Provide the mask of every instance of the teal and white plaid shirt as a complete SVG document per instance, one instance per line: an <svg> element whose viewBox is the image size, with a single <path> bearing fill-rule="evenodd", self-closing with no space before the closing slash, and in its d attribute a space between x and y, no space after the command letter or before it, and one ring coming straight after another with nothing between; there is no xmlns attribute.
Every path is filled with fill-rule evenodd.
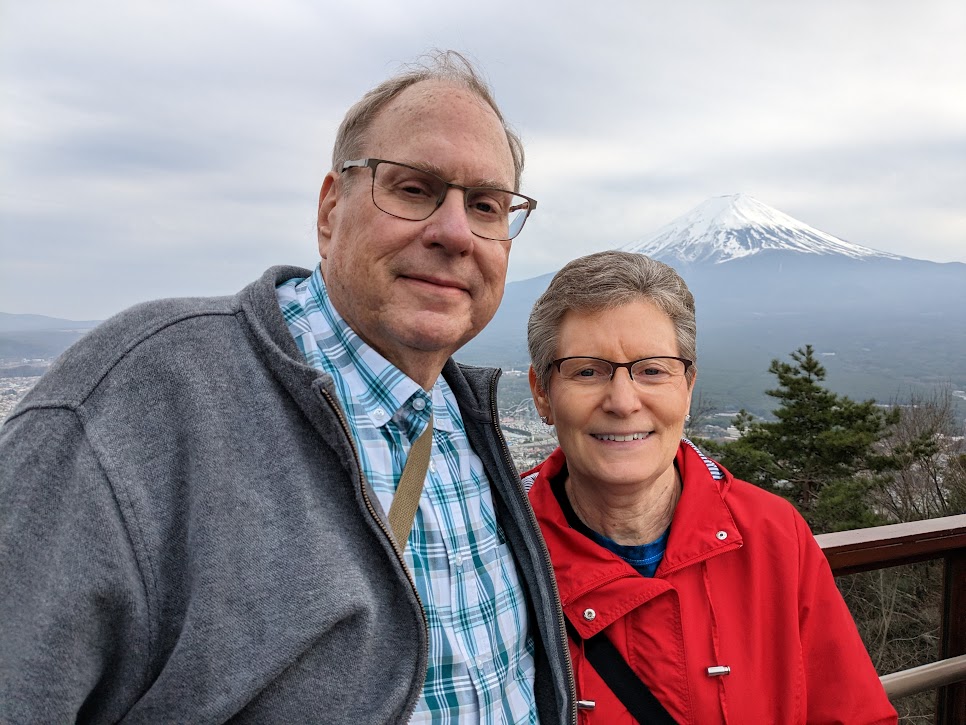
<svg viewBox="0 0 966 725"><path fill-rule="evenodd" d="M309 364L332 375L360 455L363 473L371 484L384 511L388 511L411 444L426 427L431 406L434 430L431 462L405 555L429 623L429 663L426 681L411 722L536 723L537 717L533 688L535 668L525 597L515 565L496 521L489 483L481 462L469 445L455 396L441 375L429 394L358 337L331 304L319 268L306 280L290 280L277 287L277 296L288 327Z"/></svg>

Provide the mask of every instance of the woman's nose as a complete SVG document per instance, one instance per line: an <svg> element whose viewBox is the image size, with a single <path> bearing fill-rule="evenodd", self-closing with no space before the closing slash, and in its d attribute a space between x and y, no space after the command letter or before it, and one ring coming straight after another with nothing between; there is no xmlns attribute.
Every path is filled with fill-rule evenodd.
<svg viewBox="0 0 966 725"><path fill-rule="evenodd" d="M615 369L613 376L607 385L607 390L603 405L604 409L619 414L626 414L638 410L641 406L641 389L632 379L629 371L625 368Z"/></svg>

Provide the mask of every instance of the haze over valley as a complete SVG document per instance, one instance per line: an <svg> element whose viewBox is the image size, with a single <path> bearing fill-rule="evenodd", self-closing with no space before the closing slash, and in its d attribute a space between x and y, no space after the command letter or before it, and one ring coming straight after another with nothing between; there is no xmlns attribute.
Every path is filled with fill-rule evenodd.
<svg viewBox="0 0 966 725"><path fill-rule="evenodd" d="M806 344L813 345L828 373L827 385L837 393L887 403L948 388L954 398L960 422L966 415L966 264L930 262L876 250L813 228L745 194L712 198L652 233L623 248L665 261L680 272L696 297L698 328L698 379L696 395L707 409L725 414L743 407L758 415L768 415L774 403L763 393L775 383L767 371L772 358L787 359L789 353ZM501 383L501 407L524 415L529 394L526 382L526 324L532 304L553 277L549 274L508 284L503 302L492 323L456 355L460 361L502 367L510 372ZM0 416L6 413L52 360L97 322L71 321L37 315L0 315Z"/></svg>
<svg viewBox="0 0 966 725"><path fill-rule="evenodd" d="M698 391L717 410L733 411L743 406L759 415L767 414L774 403L763 393L775 383L767 371L772 358L786 358L795 349L812 343L828 372L827 385L837 392L859 399L873 398L884 403L948 386L958 398L960 419L966 412L966 279L966 264L931 262L878 251L813 228L746 195L714 197L625 249L654 257L675 267L695 294L698 326ZM508 284L502 306L489 326L457 355L460 360L509 368L526 366L526 321L533 303L553 276L549 274Z"/></svg>

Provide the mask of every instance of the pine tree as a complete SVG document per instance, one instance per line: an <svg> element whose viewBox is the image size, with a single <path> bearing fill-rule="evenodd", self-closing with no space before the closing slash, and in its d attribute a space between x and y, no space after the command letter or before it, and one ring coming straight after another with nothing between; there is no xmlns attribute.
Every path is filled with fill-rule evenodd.
<svg viewBox="0 0 966 725"><path fill-rule="evenodd" d="M898 419L898 411L886 412L872 401L858 402L834 393L823 386L826 373L810 345L791 353L792 363L773 360L768 371L777 377L777 388L765 392L780 403L774 411L775 421L759 421L742 409L733 423L743 435L737 442L718 446L716 453L724 466L737 476L789 498L803 514L817 532L867 527L883 521L868 505L868 494L886 480L880 475L896 465L891 457L878 454L874 448Z"/></svg>

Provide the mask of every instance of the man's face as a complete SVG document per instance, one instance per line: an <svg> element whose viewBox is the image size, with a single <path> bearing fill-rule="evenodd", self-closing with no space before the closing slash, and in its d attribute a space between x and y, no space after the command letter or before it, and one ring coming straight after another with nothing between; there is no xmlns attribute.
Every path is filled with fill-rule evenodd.
<svg viewBox="0 0 966 725"><path fill-rule="evenodd" d="M318 233L323 275L334 306L358 335L425 388L432 384L446 359L490 322L503 296L510 242L483 239L472 234L468 226L461 190L450 189L444 202L428 219L417 222L398 219L376 208L371 196L372 172L368 169L352 169L340 175L329 172L320 196ZM490 186L513 189L514 167L506 135L495 113L472 93L449 84L429 80L407 88L376 117L359 156L391 160L430 170L449 181L465 186Z"/></svg>

